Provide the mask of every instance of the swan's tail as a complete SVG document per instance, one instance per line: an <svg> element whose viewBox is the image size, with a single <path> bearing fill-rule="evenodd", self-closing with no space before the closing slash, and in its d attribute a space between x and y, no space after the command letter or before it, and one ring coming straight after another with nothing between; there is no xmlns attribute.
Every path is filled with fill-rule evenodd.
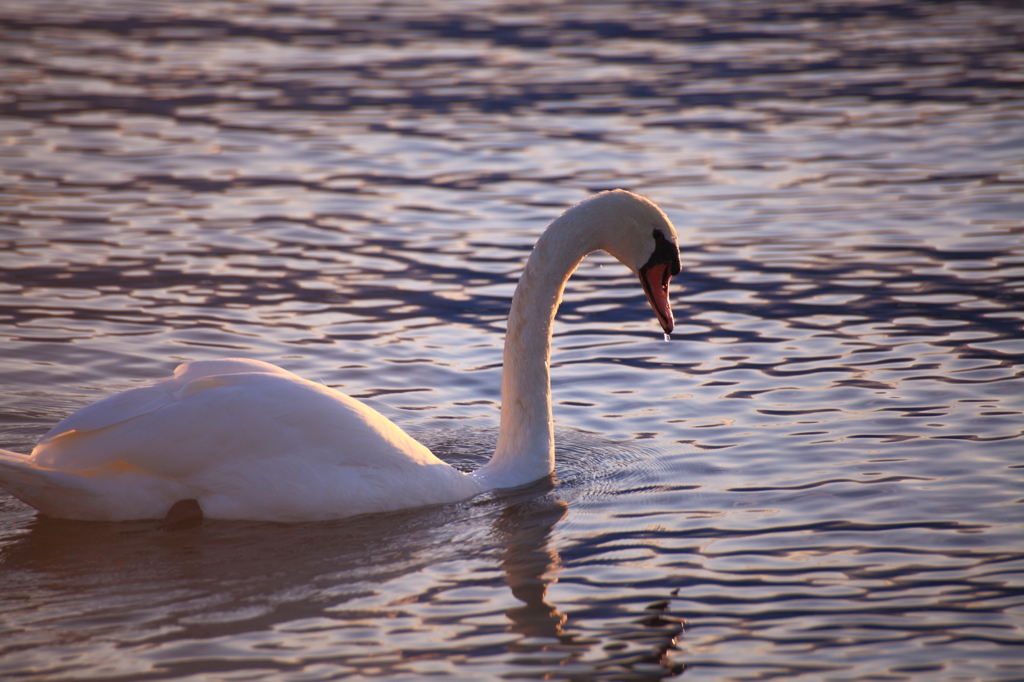
<svg viewBox="0 0 1024 682"><path fill-rule="evenodd" d="M37 468L30 463L27 456L6 450L0 449L0 487L47 515L64 516L59 510L67 507L83 495L93 497L95 493L89 494L83 485L83 477L70 473Z"/></svg>
<svg viewBox="0 0 1024 682"><path fill-rule="evenodd" d="M27 463L27 456L6 450L0 449L0 487L27 503L32 504L31 500L37 496L47 487L46 472L35 468Z"/></svg>
<svg viewBox="0 0 1024 682"><path fill-rule="evenodd" d="M174 487L159 480L129 472L111 475L96 475L92 473L78 473L38 468L29 461L28 456L0 449L0 487L46 515L57 518L104 521L163 517L167 510L175 501L190 496L178 494ZM123 494L126 489L133 494Z"/></svg>

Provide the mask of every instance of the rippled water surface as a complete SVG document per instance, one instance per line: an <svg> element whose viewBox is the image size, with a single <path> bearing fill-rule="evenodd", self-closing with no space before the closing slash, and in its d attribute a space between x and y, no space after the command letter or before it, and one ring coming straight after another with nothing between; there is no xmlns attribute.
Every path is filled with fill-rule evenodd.
<svg viewBox="0 0 1024 682"><path fill-rule="evenodd" d="M55 421L95 399L167 374L182 360L240 356L267 360L365 399L460 468L484 463L496 439L504 318L521 267L542 227L567 206L598 190L624 186L658 202L680 229L684 270L672 283L678 330L665 342L632 275L606 255L589 256L572 279L554 332L553 383L558 450L556 483L436 508L301 525L213 522L175 532L150 523L76 523L47 519L0 493L0 678L100 680L562 679L577 680L1024 680L1024 377L1024 51L1024 12L1013 2L745 2L545 3L119 2L40 2L1 4L0 447L26 452Z"/></svg>

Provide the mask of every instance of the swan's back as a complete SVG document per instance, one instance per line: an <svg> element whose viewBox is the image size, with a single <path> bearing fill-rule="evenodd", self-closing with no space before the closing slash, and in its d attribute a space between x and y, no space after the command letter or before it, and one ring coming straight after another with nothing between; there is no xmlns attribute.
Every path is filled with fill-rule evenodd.
<svg viewBox="0 0 1024 682"><path fill-rule="evenodd" d="M73 517L88 518L91 513L106 518L161 518L176 500L197 498L206 517L287 520L313 520L462 499L479 491L474 480L449 467L378 412L351 397L268 364L249 360L197 361L180 366L173 377L121 393L84 408L57 425L34 450L31 462L60 476L59 487L66 489L76 476L78 497L96 498L84 514L79 500L53 498L44 512L67 517L66 506L75 505ZM110 505L104 496L121 498L118 509L96 511ZM133 486L142 494L125 496L126 487Z"/></svg>

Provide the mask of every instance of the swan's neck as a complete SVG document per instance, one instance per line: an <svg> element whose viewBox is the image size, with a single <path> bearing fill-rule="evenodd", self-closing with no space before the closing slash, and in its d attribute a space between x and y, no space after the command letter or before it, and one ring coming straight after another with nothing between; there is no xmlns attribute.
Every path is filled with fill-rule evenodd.
<svg viewBox="0 0 1024 682"><path fill-rule="evenodd" d="M554 446L549 369L553 321L567 280L584 256L600 247L600 232L590 215L574 215L571 210L554 221L543 234L531 254L515 291L508 320L503 357L502 394L499 435L496 450L490 462L475 473L490 488L508 488L526 484L550 474L554 463Z"/></svg>

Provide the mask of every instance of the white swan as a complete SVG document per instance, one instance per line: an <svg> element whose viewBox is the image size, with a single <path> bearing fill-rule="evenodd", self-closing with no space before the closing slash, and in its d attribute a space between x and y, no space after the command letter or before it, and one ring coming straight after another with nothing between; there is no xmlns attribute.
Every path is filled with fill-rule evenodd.
<svg viewBox="0 0 1024 682"><path fill-rule="evenodd" d="M89 520L159 519L186 502L185 514L208 518L289 521L319 520L461 500L491 489L517 487L551 474L554 461L549 366L552 323L567 279L586 254L603 248L636 273L664 330L672 331L673 321L668 298L668 281L680 268L676 233L670 221L655 204L630 192L618 190L596 194L564 212L544 232L530 256L514 294L506 334L499 438L491 461L468 475L446 464L378 412L351 397L264 362L241 359L188 362L177 367L173 376L114 395L81 409L57 424L28 456L0 449L0 486L48 516Z"/></svg>

